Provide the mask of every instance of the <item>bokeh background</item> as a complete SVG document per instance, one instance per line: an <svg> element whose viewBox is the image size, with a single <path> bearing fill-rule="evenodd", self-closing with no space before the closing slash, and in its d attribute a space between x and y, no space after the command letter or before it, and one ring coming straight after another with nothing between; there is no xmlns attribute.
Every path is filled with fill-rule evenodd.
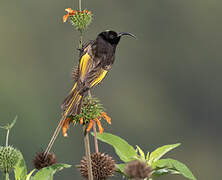
<svg viewBox="0 0 222 180"><path fill-rule="evenodd" d="M137 35L137 40L125 37L121 40L116 55L116 61L111 71L100 86L91 92L100 99L113 119L111 127L104 123L105 131L118 135L128 140L130 144L141 146L144 150L151 151L157 147L166 144L181 142L182 146L167 155L185 163L199 180L221 179L221 153L222 149L221 136L221 118L222 96L221 73L222 22L221 0L166 0L162 1L158 0L123 1L117 0L83 0L83 7L92 10L95 15L93 22L85 35L84 40L94 39L99 32L108 29L119 31L128 31ZM49 0L0 0L0 110L0 124L8 123L18 114L18 120L10 135L10 143L22 151L27 162L29 170L33 169L32 162L33 157L41 148L45 148L60 118L61 111L60 104L69 91L73 84L71 76L72 67L77 61L78 34L71 25L62 23L62 17L67 7L77 8L78 4L77 0L65 0L61 1ZM64 138L60 135L53 149L59 161L70 164L78 164L84 153L81 131L79 127L69 129L69 138ZM57 174L54 179L81 179L76 169L70 168ZM111 147L100 143L101 150L112 155L119 161ZM172 180L182 180L185 178L178 176L168 176L159 179ZM5 144L5 132L0 130L0 145ZM121 179L119 176L112 179Z"/></svg>

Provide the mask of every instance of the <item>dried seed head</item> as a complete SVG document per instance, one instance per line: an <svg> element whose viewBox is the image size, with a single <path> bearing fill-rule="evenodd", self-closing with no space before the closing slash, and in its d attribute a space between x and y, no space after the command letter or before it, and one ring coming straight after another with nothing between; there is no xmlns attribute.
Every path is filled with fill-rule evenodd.
<svg viewBox="0 0 222 180"><path fill-rule="evenodd" d="M42 152L37 153L33 161L34 167L39 170L40 169L42 169L43 168L54 164L57 163L55 154L53 153L49 153L47 157L45 159L44 152L40 151Z"/></svg>
<svg viewBox="0 0 222 180"><path fill-rule="evenodd" d="M20 152L16 149L11 146L5 146L7 147L0 146L0 169L1 171L9 173L14 167L18 161Z"/></svg>
<svg viewBox="0 0 222 180"><path fill-rule="evenodd" d="M110 156L100 153L93 153L92 155L91 153L92 168L94 180L105 180L110 177L113 176L115 169L115 161ZM80 172L82 177L86 179L88 179L88 173L87 162L86 157L82 157L84 158L81 161Z"/></svg>
<svg viewBox="0 0 222 180"><path fill-rule="evenodd" d="M129 162L126 167L125 170L126 175L130 177L129 178L137 180L143 179L149 177L150 177L151 173L151 168L149 167L148 166L145 162L142 162L138 160L134 160L134 161Z"/></svg>

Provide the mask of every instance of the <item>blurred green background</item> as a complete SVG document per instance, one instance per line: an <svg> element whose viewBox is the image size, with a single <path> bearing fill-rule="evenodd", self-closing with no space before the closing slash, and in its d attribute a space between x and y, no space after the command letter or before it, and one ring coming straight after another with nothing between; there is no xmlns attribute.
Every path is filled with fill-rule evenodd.
<svg viewBox="0 0 222 180"><path fill-rule="evenodd" d="M111 71L101 85L91 92L102 101L112 119L112 127L104 123L105 131L118 135L128 140L130 144L140 146L145 150L153 151L156 147L166 144L181 142L182 146L167 155L185 163L199 180L221 179L221 154L222 149L221 138L221 101L222 95L221 74L222 21L221 0L142 0L138 1L102 0L83 0L83 7L89 9L95 14L93 22L84 38L86 40L94 39L99 32L108 29L119 31L128 31L137 35L137 40L123 37L116 52L116 61ZM69 91L73 84L71 76L72 67L77 61L78 34L69 23L62 24L62 17L65 13L64 9L70 7L77 8L78 4L77 0L65 0L61 1L49 0L0 0L0 109L1 107L0 124L4 124L11 121L18 114L18 121L11 133L9 142L22 151L27 162L29 170L33 169L32 160L36 152L45 148L60 118L61 113L60 104ZM58 161L70 164L78 164L84 154L81 130L78 126L69 130L69 138L64 138L60 135L53 149L57 156ZM77 170L71 168L58 173L55 179L81 179ZM111 147L100 143L101 150L112 155L119 161ZM168 176L159 179L172 180L182 180L185 178L178 176ZM0 130L0 145L5 144L5 132ZM112 179L121 179L119 176Z"/></svg>

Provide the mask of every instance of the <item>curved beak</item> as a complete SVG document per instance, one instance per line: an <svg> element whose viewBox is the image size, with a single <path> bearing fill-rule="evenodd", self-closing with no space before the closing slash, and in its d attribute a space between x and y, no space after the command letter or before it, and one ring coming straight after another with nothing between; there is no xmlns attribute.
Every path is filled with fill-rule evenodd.
<svg viewBox="0 0 222 180"><path fill-rule="evenodd" d="M136 38L136 36L131 33L127 32L120 32L119 34L118 32L118 37L120 37L124 35L126 35Z"/></svg>

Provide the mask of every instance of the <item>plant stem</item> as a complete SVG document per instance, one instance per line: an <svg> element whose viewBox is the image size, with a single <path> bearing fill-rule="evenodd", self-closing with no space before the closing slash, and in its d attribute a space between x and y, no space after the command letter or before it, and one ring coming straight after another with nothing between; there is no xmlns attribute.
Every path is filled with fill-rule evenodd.
<svg viewBox="0 0 222 180"><path fill-rule="evenodd" d="M91 161L91 155L90 151L89 136L87 130L86 132L86 127L83 127L84 138L85 152L87 160L88 174L88 180L93 180L92 166ZM80 35L79 48L82 49L83 45L83 33L84 32L80 31ZM79 9L81 12L81 2L83 1L79 0Z"/></svg>
<svg viewBox="0 0 222 180"><path fill-rule="evenodd" d="M79 9L81 12L81 0L79 0Z"/></svg>
<svg viewBox="0 0 222 180"><path fill-rule="evenodd" d="M84 138L85 152L87 161L88 173L88 180L93 180L92 166L91 161L91 155L90 151L89 136L87 131L86 133L86 129L87 128L83 127Z"/></svg>
<svg viewBox="0 0 222 180"><path fill-rule="evenodd" d="M98 140L96 134L97 132L96 127L96 123L93 124L94 140L95 152L98 153L99 151L98 144ZM88 94L89 98L91 98L91 93L89 89Z"/></svg>
<svg viewBox="0 0 222 180"><path fill-rule="evenodd" d="M79 45L79 49L82 49L83 45L83 32L80 31L80 36Z"/></svg>
<svg viewBox="0 0 222 180"><path fill-rule="evenodd" d="M91 94L90 90L88 90L88 94L89 98L91 98Z"/></svg>
<svg viewBox="0 0 222 180"><path fill-rule="evenodd" d="M6 148L8 146L8 142L10 129L8 127L7 131L6 140Z"/></svg>
<svg viewBox="0 0 222 180"><path fill-rule="evenodd" d="M80 37L79 48L81 49L83 45L83 33L84 32L80 31ZM79 0L79 10L81 11L82 2L83 1Z"/></svg>
<svg viewBox="0 0 222 180"><path fill-rule="evenodd" d="M97 137L96 132L97 134L96 127L96 123L93 124L94 140L95 152L98 153L99 152L98 143Z"/></svg>
<svg viewBox="0 0 222 180"><path fill-rule="evenodd" d="M11 180L9 179L9 175L6 171L4 174L3 172L3 178L6 180Z"/></svg>

